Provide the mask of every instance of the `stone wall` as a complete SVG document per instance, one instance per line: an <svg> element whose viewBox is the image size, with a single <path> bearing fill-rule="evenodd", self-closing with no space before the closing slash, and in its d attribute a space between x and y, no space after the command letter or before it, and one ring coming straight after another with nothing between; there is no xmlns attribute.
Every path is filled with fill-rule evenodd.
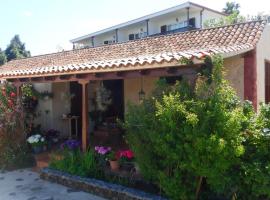
<svg viewBox="0 0 270 200"><path fill-rule="evenodd" d="M109 183L99 180L88 178L83 178L48 168L44 168L41 172L41 178L49 181L64 185L71 188L81 190L87 192L106 198L114 200L120 200L118 199L125 200L164 200L166 199L159 196L158 196L146 193L142 191L125 187L123 186Z"/></svg>

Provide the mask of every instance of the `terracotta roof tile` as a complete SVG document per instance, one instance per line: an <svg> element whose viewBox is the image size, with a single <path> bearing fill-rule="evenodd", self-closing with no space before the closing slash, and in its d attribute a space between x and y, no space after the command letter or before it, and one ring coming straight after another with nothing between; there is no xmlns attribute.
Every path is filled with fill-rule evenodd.
<svg viewBox="0 0 270 200"><path fill-rule="evenodd" d="M249 22L227 26L200 30L191 31L162 36L153 37L105 46L68 51L58 53L43 55L17 60L10 61L0 68L0 77L5 78L12 76L26 77L30 75L50 75L60 73L79 73L90 72L97 69L103 72L109 69L125 70L129 67L133 67L133 69L142 69L145 64L159 63L177 61L184 57L189 58L201 58L206 55L210 55L216 53L222 53L237 52L241 50L254 48L260 37L265 26L266 22L262 21L257 21L253 22Z"/></svg>

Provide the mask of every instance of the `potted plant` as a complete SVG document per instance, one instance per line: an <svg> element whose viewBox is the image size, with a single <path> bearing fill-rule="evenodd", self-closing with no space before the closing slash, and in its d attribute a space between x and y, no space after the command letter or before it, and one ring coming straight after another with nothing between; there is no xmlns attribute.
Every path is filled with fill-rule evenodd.
<svg viewBox="0 0 270 200"><path fill-rule="evenodd" d="M111 147L97 146L95 146L95 150L98 163L102 168L105 168L106 164L106 159L111 150Z"/></svg>
<svg viewBox="0 0 270 200"><path fill-rule="evenodd" d="M134 167L134 153L130 150L123 150L118 152L119 161L122 168L129 171Z"/></svg>
<svg viewBox="0 0 270 200"><path fill-rule="evenodd" d="M119 164L117 156L115 152L116 151L110 151L112 152L108 153L107 158L110 164L111 170L114 171L118 171L119 169Z"/></svg>
<svg viewBox="0 0 270 200"><path fill-rule="evenodd" d="M38 134L34 135L33 135L28 138L27 141L31 146L33 150L34 153L36 154L41 153L44 149L44 147L46 143L45 138Z"/></svg>

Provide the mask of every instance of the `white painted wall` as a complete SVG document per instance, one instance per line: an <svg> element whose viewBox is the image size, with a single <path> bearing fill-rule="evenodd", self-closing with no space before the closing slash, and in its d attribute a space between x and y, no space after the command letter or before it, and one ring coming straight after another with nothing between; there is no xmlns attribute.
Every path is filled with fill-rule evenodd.
<svg viewBox="0 0 270 200"><path fill-rule="evenodd" d="M258 42L256 51L257 53L256 58L257 56L257 98L258 104L261 102L265 102L265 60L270 60L270 25L268 24L265 28L262 34L260 41Z"/></svg>
<svg viewBox="0 0 270 200"><path fill-rule="evenodd" d="M52 118L53 122L50 128L52 128L60 131L62 137L68 136L69 132L69 125L67 120L63 120L62 117L63 114L67 114L70 113L70 101L63 98L64 93L65 94L69 94L70 92L70 86L69 82L62 82L60 83L53 83L52 86L53 96L54 94L52 101Z"/></svg>
<svg viewBox="0 0 270 200"><path fill-rule="evenodd" d="M41 124L43 130L46 130L51 128L53 124L53 120L52 118L53 114L52 99L45 100L43 99L39 99L37 110L38 116L35 121L36 124ZM52 92L52 84L50 83L36 83L32 86L39 92L46 92L44 91ZM49 112L46 112L47 111Z"/></svg>
<svg viewBox="0 0 270 200"><path fill-rule="evenodd" d="M187 19L187 12L186 8L175 12L149 19L149 35L157 34L161 32L160 31L161 26L165 25L176 24L178 18L178 22L186 21ZM130 25L122 28L118 30L118 42L123 42L128 41L129 34L137 33L141 32L141 29L146 32L147 27L146 22L147 21L143 21L143 22L135 24ZM115 31L111 31L106 33L95 36L95 43L94 41L95 46L99 46L104 45L104 41L107 40L113 40L115 36L116 38L116 33ZM223 15L207 10L203 10L202 20L202 24L207 20L214 18L219 18L224 17ZM201 27L201 23L200 14L201 9L192 9L191 7L190 12L190 18L194 18L195 16L196 28L200 28ZM87 39L85 39L77 43L85 46L92 46L91 38ZM80 45L77 46L80 47Z"/></svg>
<svg viewBox="0 0 270 200"><path fill-rule="evenodd" d="M119 30L118 35L119 36L118 38L119 40L117 41L121 42L124 42L129 40L129 34L134 34L139 33L141 32L141 28L142 29L144 33L145 31L146 33L147 29L146 21L141 23L133 25L130 26Z"/></svg>

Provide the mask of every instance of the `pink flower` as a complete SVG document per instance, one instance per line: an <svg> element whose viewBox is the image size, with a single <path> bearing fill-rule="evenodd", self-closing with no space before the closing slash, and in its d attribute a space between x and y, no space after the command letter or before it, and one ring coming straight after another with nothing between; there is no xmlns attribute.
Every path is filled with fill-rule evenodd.
<svg viewBox="0 0 270 200"><path fill-rule="evenodd" d="M104 155L110 152L111 151L111 147L96 146L95 149L95 151L99 154Z"/></svg>

